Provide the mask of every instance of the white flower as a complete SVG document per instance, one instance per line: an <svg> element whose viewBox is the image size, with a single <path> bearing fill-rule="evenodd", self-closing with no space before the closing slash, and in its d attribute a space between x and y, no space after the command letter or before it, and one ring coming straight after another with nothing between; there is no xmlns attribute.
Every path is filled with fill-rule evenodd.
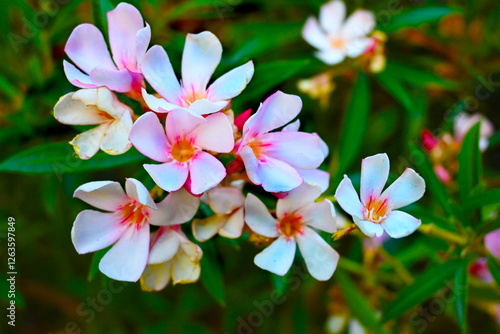
<svg viewBox="0 0 500 334"><path fill-rule="evenodd" d="M458 142L462 142L463 139L467 133L476 123L481 122L480 129L480 139L479 146L481 151L485 151L487 148L489 143L489 139L494 133L494 128L492 123L486 118L482 115L478 113L471 115L464 113L459 113L454 119L454 131L455 137Z"/></svg>

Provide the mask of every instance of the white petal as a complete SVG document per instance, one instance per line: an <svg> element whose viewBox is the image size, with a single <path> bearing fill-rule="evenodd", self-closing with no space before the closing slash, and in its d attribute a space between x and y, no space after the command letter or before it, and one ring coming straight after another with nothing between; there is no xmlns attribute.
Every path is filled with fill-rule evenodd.
<svg viewBox="0 0 500 334"><path fill-rule="evenodd" d="M326 199L320 202L311 204L299 210L297 214L301 216L303 223L310 226L326 232L332 233L337 230L335 220L335 210L333 204L328 200Z"/></svg>
<svg viewBox="0 0 500 334"><path fill-rule="evenodd" d="M309 17L307 20L305 25L302 31L302 37L311 45L316 48L321 50L329 48L329 42L328 37L325 32L321 29L317 20L313 17Z"/></svg>
<svg viewBox="0 0 500 334"><path fill-rule="evenodd" d="M365 52L370 46L373 42L372 43L372 38L367 37L365 38L357 38L353 40L346 43L346 52L348 57L354 58L359 56Z"/></svg>
<svg viewBox="0 0 500 334"><path fill-rule="evenodd" d="M192 193L196 195L201 194L209 189L214 187L222 181L226 175L226 170L223 164L219 160L209 153L201 151L192 158L189 167L189 175L191 182L190 187Z"/></svg>
<svg viewBox="0 0 500 334"><path fill-rule="evenodd" d="M276 219L272 217L269 211L266 207L263 202L254 195L250 193L247 196L245 206L245 220L249 227L255 232L266 237L273 238L278 237L278 223Z"/></svg>
<svg viewBox="0 0 500 334"><path fill-rule="evenodd" d="M113 155L117 155L122 154L129 150L132 146L132 143L128 139L132 126L133 122L131 117L129 114L125 114L121 119L113 121L109 126L101 142L101 149L108 154Z"/></svg>
<svg viewBox="0 0 500 334"><path fill-rule="evenodd" d="M163 98L159 98L151 94L148 94L146 90L143 87L142 91L142 95L148 107L152 110L158 113L165 113L172 110L177 109L181 108L175 104L168 102L164 99Z"/></svg>
<svg viewBox="0 0 500 334"><path fill-rule="evenodd" d="M342 209L352 216L361 219L363 216L363 206L361 203L357 193L352 184L351 180L345 174L344 177L337 189L335 194L335 198Z"/></svg>
<svg viewBox="0 0 500 334"><path fill-rule="evenodd" d="M190 104L190 105L188 109L192 115L202 115L211 114L220 111L227 106L229 102L224 100L222 101L216 101L214 102L207 99L199 99Z"/></svg>
<svg viewBox="0 0 500 334"><path fill-rule="evenodd" d="M211 101L228 100L240 94L245 88L251 79L254 73L254 66L252 61L250 61L245 64L238 67L228 72L219 78L211 84L207 92L208 97Z"/></svg>
<svg viewBox="0 0 500 334"><path fill-rule="evenodd" d="M336 34L340 33L340 28L344 22L346 11L345 5L343 1L331 1L321 6L319 16L319 20L322 28L330 34Z"/></svg>
<svg viewBox="0 0 500 334"><path fill-rule="evenodd" d="M182 284L195 282L199 279L200 273L201 268L199 262L203 254L201 248L184 237L185 238L181 238L180 250L172 260L173 269L172 271L173 285L180 283Z"/></svg>
<svg viewBox="0 0 500 334"><path fill-rule="evenodd" d="M147 266L141 277L141 286L142 290L147 291L159 291L165 288L168 284L170 280L171 274L171 262L164 262L166 263L155 264L151 264Z"/></svg>
<svg viewBox="0 0 500 334"><path fill-rule="evenodd" d="M218 231L221 236L232 239L237 238L241 236L244 225L244 208L240 208L232 214L229 217L224 225Z"/></svg>
<svg viewBox="0 0 500 334"><path fill-rule="evenodd" d="M345 37L352 38L359 37L363 37L370 33L374 29L375 25L375 18L374 14L369 11L365 10L357 10L349 16L344 25L342 29L342 33Z"/></svg>
<svg viewBox="0 0 500 334"><path fill-rule="evenodd" d="M152 239L153 241L148 260L148 264L157 264L171 260L175 256L178 251L180 244L180 242L178 234L170 229L166 228L158 230L152 234Z"/></svg>
<svg viewBox="0 0 500 334"><path fill-rule="evenodd" d="M235 187L217 187L212 189L207 192L208 202L211 208L215 213L220 214L230 214L235 210L239 208L244 206L245 202L245 198L243 195L241 190Z"/></svg>
<svg viewBox="0 0 500 334"><path fill-rule="evenodd" d="M297 236L297 243L304 259L309 272L314 278L321 281L325 281L331 278L337 266L339 255L324 239L312 230L306 227L301 235Z"/></svg>
<svg viewBox="0 0 500 334"><path fill-rule="evenodd" d="M316 199L321 195L321 189L317 186L313 186L304 182L302 185L290 191L286 197L278 200L277 205L277 217L280 218L287 213L291 213L297 211L302 208L307 206L313 204Z"/></svg>
<svg viewBox="0 0 500 334"><path fill-rule="evenodd" d="M189 170L187 166L183 164L179 164L175 162L168 162L161 164L145 164L143 165L146 170L152 178L157 185L161 188L167 191L175 191L180 189L185 183L188 177Z"/></svg>
<svg viewBox="0 0 500 334"><path fill-rule="evenodd" d="M320 187L322 192L324 192L328 189L330 180L330 174L327 172L319 169L311 170L307 170L297 169L304 181L305 182L312 185L316 185Z"/></svg>
<svg viewBox="0 0 500 334"><path fill-rule="evenodd" d="M94 128L83 133L78 135L69 142L74 148L76 153L78 154L81 159L89 159L96 154L100 147L101 141L108 127L108 124L103 124Z"/></svg>
<svg viewBox="0 0 500 334"><path fill-rule="evenodd" d="M217 214L211 216L204 219L197 219L193 220L192 227L194 237L199 241L203 242L211 238L216 235L219 229L226 221L226 216L222 215L215 215Z"/></svg>
<svg viewBox="0 0 500 334"><path fill-rule="evenodd" d="M114 243L121 237L127 225L120 224L120 221L111 213L104 213L92 210L83 210L76 218L71 233L73 243L78 253L83 254L96 251L105 248Z"/></svg>
<svg viewBox="0 0 500 334"><path fill-rule="evenodd" d="M296 243L294 239L287 240L285 237L280 237L260 253L255 256L254 263L259 267L278 275L283 276L288 272L293 262L296 249Z"/></svg>
<svg viewBox="0 0 500 334"><path fill-rule="evenodd" d="M383 233L384 230L380 224L376 224L371 222L372 221L361 220L354 216L353 215L353 220L354 222L365 235L372 238L375 237L380 237Z"/></svg>
<svg viewBox="0 0 500 334"><path fill-rule="evenodd" d="M97 208L108 211L115 211L122 205L128 202L129 199L118 182L110 181L94 181L82 185L75 190L73 197L78 198L91 205Z"/></svg>
<svg viewBox="0 0 500 334"><path fill-rule="evenodd" d="M425 180L411 168L407 168L402 175L387 188L381 195L382 200L384 199L388 199L388 206L392 209L398 209L414 202L420 199L423 195L425 191Z"/></svg>
<svg viewBox="0 0 500 334"><path fill-rule="evenodd" d="M109 121L109 118L104 117L98 108L93 105L86 105L79 100L73 99L74 93L68 93L59 99L54 108L54 116L60 123L74 125L87 125L100 124Z"/></svg>
<svg viewBox="0 0 500 334"><path fill-rule="evenodd" d="M150 224L160 226L165 226L181 224L187 222L193 218L197 211L199 206L199 198L191 195L186 189L182 188L177 191L169 193L164 200L157 204L157 211L150 211Z"/></svg>
<svg viewBox="0 0 500 334"><path fill-rule="evenodd" d="M139 181L133 178L127 178L125 185L127 195L132 198L144 205L156 210L157 207L150 194L147 188Z"/></svg>
<svg viewBox="0 0 500 334"><path fill-rule="evenodd" d="M328 50L317 52L315 53L316 57L323 61L325 63L329 65L334 65L339 63L343 61L344 60L346 55L344 51L337 49L328 49Z"/></svg>
<svg viewBox="0 0 500 334"><path fill-rule="evenodd" d="M378 198L382 191L387 181L390 167L389 164L389 157L384 153L368 157L362 160L360 188L361 201L366 206L370 199L374 200Z"/></svg>
<svg viewBox="0 0 500 334"><path fill-rule="evenodd" d="M391 238L401 238L407 236L412 233L421 225L421 221L406 213L401 211L396 211L389 212L389 215L383 220L381 224L383 228Z"/></svg>

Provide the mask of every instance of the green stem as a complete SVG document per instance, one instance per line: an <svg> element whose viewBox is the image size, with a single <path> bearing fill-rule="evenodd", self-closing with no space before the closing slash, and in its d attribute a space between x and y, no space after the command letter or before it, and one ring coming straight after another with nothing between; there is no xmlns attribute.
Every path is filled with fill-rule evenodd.
<svg viewBox="0 0 500 334"><path fill-rule="evenodd" d="M455 243L462 245L466 245L468 241L467 238L447 230L441 228L433 224L423 224L417 229L422 233L426 235L436 237L450 242Z"/></svg>

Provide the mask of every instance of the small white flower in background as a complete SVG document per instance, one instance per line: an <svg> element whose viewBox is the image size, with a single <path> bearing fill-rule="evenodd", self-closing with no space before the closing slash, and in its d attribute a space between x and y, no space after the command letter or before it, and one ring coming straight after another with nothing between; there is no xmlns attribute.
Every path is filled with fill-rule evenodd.
<svg viewBox="0 0 500 334"><path fill-rule="evenodd" d="M132 109L118 100L115 94L105 87L100 88L82 89L64 96L62 96L54 108L54 116L60 123L71 125L100 125L94 128L76 136L70 143L74 147L75 151L81 159L88 159L95 155L99 149L109 154L116 155L126 152L132 145L128 138L131 129L133 124L133 113Z"/></svg>
<svg viewBox="0 0 500 334"><path fill-rule="evenodd" d="M277 201L276 218L271 215L262 201L252 194L247 195L245 207L245 221L253 231L265 237L277 239L255 257L254 263L261 268L282 276L288 272L293 262L297 244L310 274L315 278L322 281L327 280L333 275L339 259L339 255L313 228L332 233L336 231L334 206L328 199L315 203L315 200L321 195L321 189L317 186L312 186L304 182L300 187L293 190L284 198Z"/></svg>
<svg viewBox="0 0 500 334"><path fill-rule="evenodd" d="M458 142L462 142L463 139L467 133L476 123L481 122L480 129L480 139L479 146L481 151L485 151L487 148L489 143L489 139L494 133L494 127L492 123L486 118L482 115L478 113L471 115L464 113L459 113L454 119L454 132L455 138Z"/></svg>
<svg viewBox="0 0 500 334"><path fill-rule="evenodd" d="M396 210L420 199L425 191L425 181L413 169L407 168L403 174L383 192L382 191L387 181L389 173L389 159L386 153L368 157L362 160L360 191L360 198L349 179L346 175L336 190L335 197L341 207L352 216L354 222L364 234L370 237L381 236L385 230L390 237L395 238L404 237L414 232L420 225L421 221L404 212Z"/></svg>
<svg viewBox="0 0 500 334"><path fill-rule="evenodd" d="M172 279L174 285L179 283L183 284L195 282L199 279L201 269L199 263L203 254L201 248L189 240L181 230L178 224L173 226L162 226L158 230L151 234L151 242L150 253L147 266L140 280L142 289L146 291L159 291L166 287L170 280Z"/></svg>
<svg viewBox="0 0 500 334"><path fill-rule="evenodd" d="M236 186L224 187L220 186L211 189L206 192L206 202L216 214L204 219L195 219L192 224L193 234L198 241L205 241L211 238L217 233L223 237L235 239L241 236L244 225L244 212L245 198L240 187Z"/></svg>
<svg viewBox="0 0 500 334"><path fill-rule="evenodd" d="M150 224L160 226L177 225L189 221L195 214L199 205L199 199L191 195L184 189L171 193L161 202L156 204L143 184L137 180L130 178L125 183L126 193L118 182L108 181L98 181L87 183L76 189L74 196L99 209L109 211L105 213L93 210L84 210L76 218L71 232L73 244L79 254L83 254L96 251L114 245L100 261L99 268L104 274L113 279L124 281L138 281L145 268L148 260L150 240Z"/></svg>
<svg viewBox="0 0 500 334"><path fill-rule="evenodd" d="M344 21L346 12L345 4L341 1L332 1L323 5L320 10L319 23L313 16L307 20L302 32L303 38L311 45L319 50L316 54L317 57L327 64L332 65L340 63L347 57L354 58L363 54L372 43L371 38L366 36L375 28L375 16L371 12L364 10L358 10L353 13Z"/></svg>

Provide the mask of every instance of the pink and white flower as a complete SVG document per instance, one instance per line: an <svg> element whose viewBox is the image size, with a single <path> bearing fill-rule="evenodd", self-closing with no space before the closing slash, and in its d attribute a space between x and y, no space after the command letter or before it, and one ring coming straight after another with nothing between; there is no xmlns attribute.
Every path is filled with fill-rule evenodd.
<svg viewBox="0 0 500 334"><path fill-rule="evenodd" d="M493 283L494 279L487 265L487 259L485 258L478 258L472 263L470 265L468 269L469 273L474 277L482 281L483 283L488 284Z"/></svg>
<svg viewBox="0 0 500 334"><path fill-rule="evenodd" d="M158 186L167 191L174 191L180 189L186 183L192 194L198 195L215 186L226 176L225 166L215 157L206 150L221 153L228 153L234 148L234 140L232 127L226 116L222 113L213 114L201 119L181 110L173 110L167 114L164 131L156 114L149 112L141 116L135 123L131 130L129 138L133 145L144 155L163 164L145 164L144 167Z"/></svg>
<svg viewBox="0 0 500 334"><path fill-rule="evenodd" d="M142 289L146 291L159 291L166 287L168 283L172 280L174 285L179 283L182 284L196 282L199 278L201 270L200 263L203 254L201 248L189 240L182 231L179 224L171 226L162 226L158 230L151 234L151 244L148 264L142 275L140 280Z"/></svg>
<svg viewBox="0 0 500 334"><path fill-rule="evenodd" d="M103 212L92 210L83 210L76 218L71 232L73 244L79 254L83 254L96 251L114 245L100 261L99 268L103 273L113 279L125 281L138 281L145 268L148 260L150 239L150 225L165 226L176 225L189 221L197 211L199 204L199 199L191 195L185 190L171 193L161 202L156 205L145 186L137 180L130 178L125 183L126 192L124 192L119 183L111 181L98 181L87 183L76 189L74 196L95 207L108 212Z"/></svg>
<svg viewBox="0 0 500 334"><path fill-rule="evenodd" d="M315 278L322 281L327 280L333 275L339 259L339 255L313 228L332 233L336 231L335 218L335 211L332 203L327 199L314 203L321 193L321 188L305 183L299 187L293 190L285 198L277 200L276 219L271 215L262 201L252 194L247 195L245 207L245 221L254 232L269 238L277 238L274 242L255 257L254 263L261 268L282 276L286 274L290 268L294 259L297 244L298 245L309 272Z"/></svg>
<svg viewBox="0 0 500 334"><path fill-rule="evenodd" d="M479 146L481 151L485 151L487 148L489 143L489 139L494 133L494 127L492 123L486 118L482 115L478 113L471 115L464 113L459 113L454 119L454 132L455 138L460 144L470 128L479 122L481 122L480 129L480 139Z"/></svg>
<svg viewBox="0 0 500 334"><path fill-rule="evenodd" d="M497 258L500 259L500 229L497 229L485 235L484 241L486 247L491 254Z"/></svg>
<svg viewBox="0 0 500 334"><path fill-rule="evenodd" d="M284 126L295 118L301 110L302 104L301 100L298 96L285 94L279 91L265 100L254 115L250 117L244 125L242 137L236 144L236 153L240 156L244 163L248 177L255 185L261 185L266 191L275 193L289 191L302 184L303 178L298 170L314 170L321 164L325 157L319 137L315 134L287 130L276 132L269 132L275 129Z"/></svg>
<svg viewBox="0 0 500 334"><path fill-rule="evenodd" d="M57 120L63 124L76 125L99 125L94 128L76 136L70 143L74 147L75 151L81 159L88 159L95 155L99 149L111 155L117 155L126 152L132 145L128 139L129 134L133 124L133 118L134 114L131 108L119 101L116 96L108 89L104 87L89 89L83 89L68 94L60 98L54 109L54 115Z"/></svg>
<svg viewBox="0 0 500 334"><path fill-rule="evenodd" d="M344 21L346 12L345 4L341 1L332 1L323 5L320 10L319 18L319 22L313 17L308 18L302 32L303 38L311 45L319 50L315 55L321 60L327 64L332 65L340 63L347 57L354 58L359 56L365 52L372 44L372 38L366 36L375 28L375 16L371 12L364 10L357 10Z"/></svg>
<svg viewBox="0 0 500 334"><path fill-rule="evenodd" d="M425 181L412 168L407 168L402 175L383 192L382 191L387 181L389 173L389 159L385 153L376 155L363 159L361 171L361 195L360 198L346 174L336 190L335 197L341 207L352 216L354 222L364 234L370 237L382 236L384 229L391 238L399 238L404 237L414 232L420 226L421 221L404 212L396 210L420 199L425 191Z"/></svg>
<svg viewBox="0 0 500 334"><path fill-rule="evenodd" d="M234 186L224 187L220 186L211 189L206 192L206 201L215 214L204 219L197 219L193 220L192 227L194 237L199 241L205 241L211 238L218 233L220 235L224 237L233 239L241 236L244 225L244 211L245 199L240 186Z"/></svg>
<svg viewBox="0 0 500 334"><path fill-rule="evenodd" d="M182 80L181 84L176 77L166 51L159 45L153 46L146 54L142 62L142 70L146 79L161 96L159 99L143 90L143 97L150 108L154 111L163 113L176 109L182 109L199 118L205 115L220 111L228 105L230 100L241 93L253 76L254 68L252 61L230 71L216 80L207 88L210 79L221 59L222 51L222 45L216 36L211 32L205 31L198 34L188 34L186 40L182 58Z"/></svg>
<svg viewBox="0 0 500 334"><path fill-rule="evenodd" d="M113 59L111 57L102 33L92 24L82 24L76 27L71 34L65 46L65 52L76 66L66 61L63 62L64 70L69 81L74 85L81 88L92 88L105 86L114 91L123 93L134 92L140 92L140 88L144 86L143 76L141 72L140 64L145 54L151 38L151 31L149 25L145 24L140 12L130 4L120 3L115 9L107 13L109 32L109 38Z"/></svg>

